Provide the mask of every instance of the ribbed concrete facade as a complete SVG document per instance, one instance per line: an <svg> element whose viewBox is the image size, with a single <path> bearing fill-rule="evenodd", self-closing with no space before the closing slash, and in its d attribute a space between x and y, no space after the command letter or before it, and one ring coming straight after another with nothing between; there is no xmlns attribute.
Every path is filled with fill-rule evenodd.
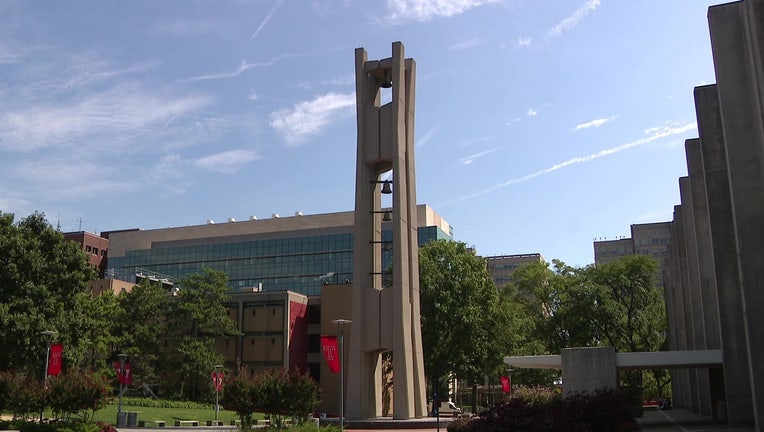
<svg viewBox="0 0 764 432"><path fill-rule="evenodd" d="M708 15L717 84L699 87L694 91L699 138L685 141L688 175L678 180L682 204L675 207L672 229L671 254L665 280L670 346L671 350L722 349L723 369L672 370L674 405L725 418L733 425L753 424L760 431L764 417L764 291L764 190L764 0L747 0L710 7Z"/></svg>

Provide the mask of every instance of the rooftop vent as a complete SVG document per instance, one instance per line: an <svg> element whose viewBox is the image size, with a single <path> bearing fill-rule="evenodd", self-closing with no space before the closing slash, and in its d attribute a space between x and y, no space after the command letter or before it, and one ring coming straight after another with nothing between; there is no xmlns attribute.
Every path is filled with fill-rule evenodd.
<svg viewBox="0 0 764 432"><path fill-rule="evenodd" d="M228 220L228 222L236 222L236 219L232 217L231 216Z"/></svg>
<svg viewBox="0 0 764 432"><path fill-rule="evenodd" d="M277 213L273 213L272 216L272 218L280 218L280 215Z"/></svg>
<svg viewBox="0 0 764 432"><path fill-rule="evenodd" d="M250 220L255 221L258 219L257 216L253 215L251 217L250 215Z"/></svg>
<svg viewBox="0 0 764 432"><path fill-rule="evenodd" d="M293 214L296 216L303 216L303 213L301 211L297 211Z"/></svg>
<svg viewBox="0 0 764 432"><path fill-rule="evenodd" d="M214 220L210 219L208 219L207 222L207 224L211 225L215 223Z"/></svg>

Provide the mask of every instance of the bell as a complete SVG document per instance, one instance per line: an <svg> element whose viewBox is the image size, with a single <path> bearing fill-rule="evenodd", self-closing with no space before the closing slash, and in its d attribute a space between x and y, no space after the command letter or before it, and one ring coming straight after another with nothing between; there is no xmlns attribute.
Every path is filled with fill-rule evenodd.
<svg viewBox="0 0 764 432"><path fill-rule="evenodd" d="M383 194L391 194L392 192L391 186L392 182L388 180L386 181L384 181L383 184L381 192Z"/></svg>
<svg viewBox="0 0 764 432"><path fill-rule="evenodd" d="M380 83L380 87L385 88L391 88L392 86L392 80L390 70L385 70L383 77Z"/></svg>
<svg viewBox="0 0 764 432"><path fill-rule="evenodd" d="M392 221L392 212L388 210L384 212L382 221L384 222L388 222Z"/></svg>

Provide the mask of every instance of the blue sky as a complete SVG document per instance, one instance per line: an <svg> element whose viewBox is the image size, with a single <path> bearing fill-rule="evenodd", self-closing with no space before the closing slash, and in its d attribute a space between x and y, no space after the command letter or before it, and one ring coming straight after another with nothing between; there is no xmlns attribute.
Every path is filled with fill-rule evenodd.
<svg viewBox="0 0 764 432"><path fill-rule="evenodd" d="M403 41L407 56L417 60L416 151L418 202L429 204L454 227L455 238L475 247L480 255L537 253L581 267L593 262L592 240L629 235L629 224L671 220L673 206L679 203L678 177L686 175L683 140L697 136L692 87L715 82L706 16L709 3L695 0L658 1L570 0L391 0L372 2L357 0L0 1L0 210L24 217L38 209L64 231L103 231L138 227L147 229L258 217L353 210L356 137L354 81L354 49L363 46L372 60L391 56L391 42Z"/></svg>

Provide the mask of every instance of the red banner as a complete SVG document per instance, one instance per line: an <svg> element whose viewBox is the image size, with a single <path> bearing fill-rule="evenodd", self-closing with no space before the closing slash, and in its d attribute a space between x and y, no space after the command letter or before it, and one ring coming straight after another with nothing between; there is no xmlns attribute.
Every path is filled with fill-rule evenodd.
<svg viewBox="0 0 764 432"><path fill-rule="evenodd" d="M221 391L223 383L224 378L224 374L221 372L212 372L211 375L214 387L217 392Z"/></svg>
<svg viewBox="0 0 764 432"><path fill-rule="evenodd" d="M327 361L329 368L332 373L339 373L340 369L340 365L338 345L338 341L336 336L321 336L321 343L323 354Z"/></svg>
<svg viewBox="0 0 764 432"><path fill-rule="evenodd" d="M48 361L48 376L57 376L61 374L62 368L62 359L63 345L59 343L57 344L50 344L50 355Z"/></svg>
<svg viewBox="0 0 764 432"><path fill-rule="evenodd" d="M507 394L510 394L511 390L511 378L507 376L501 376L502 391Z"/></svg>
<svg viewBox="0 0 764 432"><path fill-rule="evenodd" d="M113 368L114 366L119 381L122 385L126 385L128 386L132 384L132 372L130 363L125 363L121 366L119 362L113 362Z"/></svg>

